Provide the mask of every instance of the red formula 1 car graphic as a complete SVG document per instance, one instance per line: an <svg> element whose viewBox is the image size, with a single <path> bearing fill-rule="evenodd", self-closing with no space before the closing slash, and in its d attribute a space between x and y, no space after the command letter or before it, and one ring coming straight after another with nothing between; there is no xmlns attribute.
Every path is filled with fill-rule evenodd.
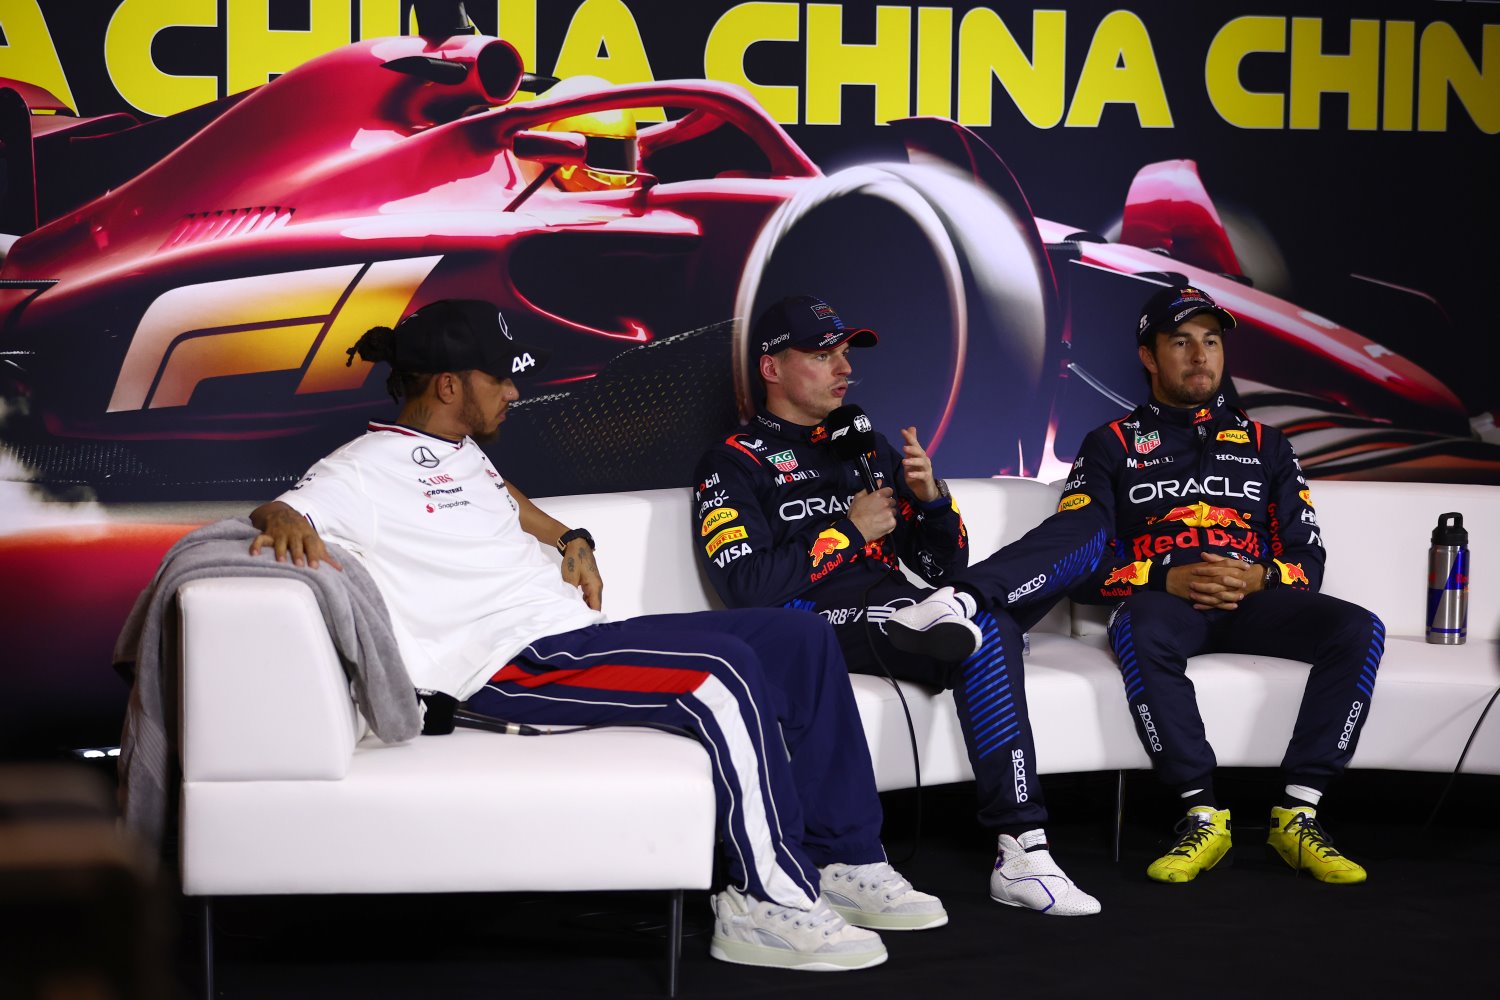
<svg viewBox="0 0 1500 1000"><path fill-rule="evenodd" d="M253 91L160 121L71 117L52 96L21 83L0 89L0 129L9 180L0 220L11 232L0 273L0 389L10 405L3 433L18 475L54 485L82 482L107 498L241 497L293 476L364 417L385 411L381 379L345 353L361 331L444 296L486 297L553 350L544 396L519 406L503 458L536 494L678 485L698 450L731 419L731 386L744 413L750 390L740 318L780 295L810 289L895 334L860 364L861 397L882 426L917 423L952 475L1047 474L1084 431L1136 396L1137 370L1115 331L1156 283L1186 277L1241 317L1234 372L1246 402L1272 407L1272 423L1328 433L1304 453L1315 476L1436 453L1482 459L1460 401L1427 371L1373 341L1249 286L1191 162L1152 164L1136 178L1115 243L1033 216L1021 189L996 153L973 132L944 119L893 122L908 158L824 174L742 89L708 81L540 88L504 40L462 35L366 40L313 60ZM669 120L634 131L634 110L661 106ZM516 100L520 87L544 90L535 100Z"/></svg>
<svg viewBox="0 0 1500 1000"><path fill-rule="evenodd" d="M948 476L1061 475L1073 443L1139 397L1139 370L1119 331L1158 284L1188 279L1240 317L1233 362L1240 399L1260 418L1292 431L1309 473L1500 479L1496 447L1477 438L1459 399L1419 365L1374 341L1247 284L1216 210L1187 160L1148 165L1136 179L1114 241L1034 216L1021 187L995 151L975 133L947 119L914 118L889 125L905 157L825 173L742 88L700 79L615 86L572 80L548 89L500 39L464 34L368 40L317 57L261 87L169 118L75 117L50 93L0 80L0 404L0 480L53 497L190 502L273 497L316 458L391 408L379 374L346 353L360 333L442 297L488 298L553 356L537 391L517 405L495 450L505 471L533 496L687 484L697 454L750 406L746 319L783 295L812 291L882 331L881 348L858 357L859 399L879 427L916 425ZM102 646L87 668L96 670L128 605L128 594L90 615L0 625ZM6 540L59 582L91 563L64 564L58 537ZM148 530L134 563L141 578L170 538ZM666 119L636 128L636 111L660 107ZM86 658L50 649L53 665Z"/></svg>

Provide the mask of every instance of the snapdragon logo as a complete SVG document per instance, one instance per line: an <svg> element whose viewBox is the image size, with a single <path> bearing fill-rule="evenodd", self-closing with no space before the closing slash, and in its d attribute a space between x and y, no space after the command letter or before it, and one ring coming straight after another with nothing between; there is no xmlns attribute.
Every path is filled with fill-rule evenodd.
<svg viewBox="0 0 1500 1000"><path fill-rule="evenodd" d="M1353 702L1340 736L1337 745L1340 750L1348 749L1352 735L1364 706L1361 701L1357 700Z"/></svg>
<svg viewBox="0 0 1500 1000"><path fill-rule="evenodd" d="M1140 703L1135 707L1142 723L1153 753L1161 752L1163 747L1152 718L1149 707L1146 703Z"/></svg>
<svg viewBox="0 0 1500 1000"><path fill-rule="evenodd" d="M1016 749L1011 752L1011 760L1013 776L1015 799L1016 803L1024 803L1028 801L1029 797L1027 785L1027 776L1024 750Z"/></svg>

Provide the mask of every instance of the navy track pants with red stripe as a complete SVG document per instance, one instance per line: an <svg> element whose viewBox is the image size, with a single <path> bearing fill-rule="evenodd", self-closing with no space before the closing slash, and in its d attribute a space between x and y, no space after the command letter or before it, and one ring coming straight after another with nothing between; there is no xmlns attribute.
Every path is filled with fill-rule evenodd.
<svg viewBox="0 0 1500 1000"><path fill-rule="evenodd" d="M708 749L716 792L718 823L733 883L756 898L806 908L819 893L818 866L835 862L862 864L886 859L879 839L882 815L869 754L841 652L831 628L819 617L782 609L749 609L644 617L593 626L536 640L466 703L474 711L519 723L549 725L660 723L692 730Z"/></svg>

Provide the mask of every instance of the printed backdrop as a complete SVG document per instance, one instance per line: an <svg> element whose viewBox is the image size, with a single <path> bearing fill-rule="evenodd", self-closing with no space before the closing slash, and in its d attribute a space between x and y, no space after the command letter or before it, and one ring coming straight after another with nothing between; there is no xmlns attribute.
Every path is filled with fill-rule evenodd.
<svg viewBox="0 0 1500 1000"><path fill-rule="evenodd" d="M12 647L4 738L109 741L124 689L106 671L113 633L165 546L184 529L274 496L316 457L391 409L380 373L345 356L358 333L441 296L492 299L517 334L553 352L491 450L499 466L533 496L687 484L696 455L750 406L745 318L785 293L815 292L883 340L858 356L853 396L883 429L916 423L944 476L1060 476L1084 432L1136 402L1144 389L1131 338L1138 305L1162 282L1197 282L1242 318L1229 344L1232 391L1253 416L1286 428L1312 476L1500 482L1492 293L1500 228L1500 17L1494 4L1421 0L1333 5L1074 2L1051 5L483 0L466 5L483 38L405 37L411 5L394 0L0 0L0 247L0 467L5 575L28 585L0 614ZM455 4L429 4L423 26L444 24Z"/></svg>

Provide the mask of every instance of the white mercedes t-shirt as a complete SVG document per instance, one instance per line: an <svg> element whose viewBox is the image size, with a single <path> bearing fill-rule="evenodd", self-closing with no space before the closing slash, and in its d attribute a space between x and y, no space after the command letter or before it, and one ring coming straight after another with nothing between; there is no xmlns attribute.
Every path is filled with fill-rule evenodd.
<svg viewBox="0 0 1500 1000"><path fill-rule="evenodd" d="M351 551L368 567L390 611L401 652L414 685L466 699L532 640L603 621L603 616L588 607L578 589L563 581L557 564L521 526L517 504L483 451L468 437L457 443L399 426L371 422L365 435L350 442L315 464L298 484L278 498L306 516L322 537Z"/></svg>

